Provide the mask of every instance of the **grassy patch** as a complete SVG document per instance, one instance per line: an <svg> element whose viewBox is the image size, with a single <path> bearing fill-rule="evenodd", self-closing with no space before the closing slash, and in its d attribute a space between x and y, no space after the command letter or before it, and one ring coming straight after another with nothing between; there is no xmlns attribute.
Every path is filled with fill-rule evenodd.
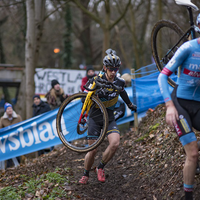
<svg viewBox="0 0 200 200"><path fill-rule="evenodd" d="M59 168L56 168L55 172L52 172L38 176L34 178L27 177L23 175L19 176L22 178L23 182L22 184L15 186L11 186L5 187L0 190L0 200L20 200L24 198L26 199L28 194L28 199L43 199L54 200L55 198L64 197L62 196L68 197L68 193L64 190L65 186L69 184L69 176L65 177L65 175L63 175L59 174ZM71 169L67 169L68 171Z"/></svg>

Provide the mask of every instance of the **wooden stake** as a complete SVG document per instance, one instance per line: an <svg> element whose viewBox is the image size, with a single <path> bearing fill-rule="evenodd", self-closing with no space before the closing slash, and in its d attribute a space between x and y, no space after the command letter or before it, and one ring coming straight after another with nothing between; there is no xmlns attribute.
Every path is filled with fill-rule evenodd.
<svg viewBox="0 0 200 200"><path fill-rule="evenodd" d="M138 113L136 112L134 112L134 129L136 134L138 134ZM137 104L136 92L136 88L135 84L132 84L133 92L133 102L136 106ZM135 69L131 69L131 78L135 80Z"/></svg>

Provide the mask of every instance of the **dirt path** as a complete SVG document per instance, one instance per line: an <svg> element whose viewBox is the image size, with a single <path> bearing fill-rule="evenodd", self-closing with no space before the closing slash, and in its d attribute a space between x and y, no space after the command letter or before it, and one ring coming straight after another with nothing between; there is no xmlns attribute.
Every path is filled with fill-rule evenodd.
<svg viewBox="0 0 200 200"><path fill-rule="evenodd" d="M153 200L172 199L179 200L183 194L182 172L185 156L184 152L180 143L173 131L168 128L164 121L163 115L164 109L163 107L158 107L153 113L149 113L147 117L140 123L139 135L137 137L134 132L125 133L121 138L121 144L113 159L105 166L106 178L106 182L102 183L98 182L96 175L93 170L90 173L89 183L86 185L79 185L78 181L81 177L83 173L84 154L73 152L64 147L56 151L50 153L38 159L33 160L19 167L2 172L0 178L0 187L2 187L19 184L24 181L18 177L21 174L27 175L31 178L46 172L54 172L56 168L69 169L62 172L61 173L70 178L69 185L74 195L74 199L117 200L121 199L142 200ZM97 166L101 158L102 153L108 144L106 139L99 148L96 158L94 166ZM196 200L200 200L200 175L195 177L195 192ZM64 196L62 199L66 199Z"/></svg>

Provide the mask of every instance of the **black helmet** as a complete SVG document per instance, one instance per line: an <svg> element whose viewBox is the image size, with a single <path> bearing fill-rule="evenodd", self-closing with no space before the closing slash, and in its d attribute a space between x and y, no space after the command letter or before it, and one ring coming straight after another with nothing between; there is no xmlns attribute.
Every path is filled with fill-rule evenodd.
<svg viewBox="0 0 200 200"><path fill-rule="evenodd" d="M103 62L103 63L105 66L120 67L121 63L121 61L119 57L117 56L115 51L111 49L107 49L109 50L106 50L106 54L108 54L104 57Z"/></svg>

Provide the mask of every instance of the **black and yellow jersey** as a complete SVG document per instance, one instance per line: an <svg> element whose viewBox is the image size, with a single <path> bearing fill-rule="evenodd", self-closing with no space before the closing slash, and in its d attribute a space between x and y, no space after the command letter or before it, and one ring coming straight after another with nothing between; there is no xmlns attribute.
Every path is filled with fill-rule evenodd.
<svg viewBox="0 0 200 200"><path fill-rule="evenodd" d="M96 94L100 99L103 103L107 109L108 114L109 118L109 120L113 120L114 118L113 111L118 100L118 96L120 95L123 100L127 105L131 103L130 99L129 98L125 89L124 90L125 84L125 83L124 79L121 78L116 76L114 79L113 84L116 84L114 85L122 87L122 91L120 93L117 91L113 91L109 88L105 88L97 92ZM95 77L92 79L90 79L86 85L88 86L88 85L92 84ZM107 81L108 81L106 77L105 73L104 73L101 78ZM93 117L92 112L90 116L91 117ZM95 107L94 109L96 109Z"/></svg>

